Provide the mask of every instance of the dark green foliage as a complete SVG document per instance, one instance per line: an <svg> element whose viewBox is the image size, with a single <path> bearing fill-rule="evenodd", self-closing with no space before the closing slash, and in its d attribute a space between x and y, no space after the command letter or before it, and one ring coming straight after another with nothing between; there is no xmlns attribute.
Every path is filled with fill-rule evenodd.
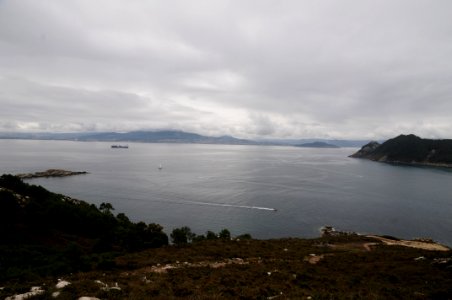
<svg viewBox="0 0 452 300"><path fill-rule="evenodd" d="M414 135L401 135L397 137L389 140L384 143L375 150L374 155L386 155L388 160L393 161L409 162L416 161L422 161L428 154L432 147L432 140L424 140Z"/></svg>
<svg viewBox="0 0 452 300"><path fill-rule="evenodd" d="M82 201L75 200L64 196L52 193L41 187L27 184L15 176L3 174L0 178L0 233L2 237L0 241L0 280L36 274L40 275L66 273L98 267L107 268L112 265L112 259L105 259L105 253L143 250L147 248L159 247L168 244L168 238L159 224L132 223L124 214L120 214L116 217L112 214L113 206L109 203L102 203L99 208Z"/></svg>
<svg viewBox="0 0 452 300"><path fill-rule="evenodd" d="M172 243L176 245L182 245L190 243L196 236L196 235L192 233L190 228L186 226L182 227L173 229L173 230L170 236L171 236Z"/></svg>
<svg viewBox="0 0 452 300"><path fill-rule="evenodd" d="M370 152L362 152L362 154L357 156L374 160L380 160L388 162L409 163L420 163L443 164L452 164L452 140L443 139L443 140L423 139L412 134L410 135L401 135L395 138L389 140L380 145ZM367 146L366 144L362 150Z"/></svg>
<svg viewBox="0 0 452 300"><path fill-rule="evenodd" d="M109 203L104 203L104 202L100 204L99 209L102 213L107 214L112 214L111 211L114 210L113 206Z"/></svg>
<svg viewBox="0 0 452 300"><path fill-rule="evenodd" d="M220 239L225 240L231 240L231 232L227 229L223 229L217 234L211 230L207 231L205 235L199 235L192 233L190 228L185 226L186 227L176 228L174 229L171 234L172 243L176 245L182 245L192 243L201 242L207 240L216 240ZM251 236L249 234L245 234L238 237L237 238L243 237L243 239L251 239Z"/></svg>
<svg viewBox="0 0 452 300"><path fill-rule="evenodd" d="M5 228L10 226L19 213L20 209L20 206L15 197L11 192L4 190L0 190L0 230L4 230Z"/></svg>
<svg viewBox="0 0 452 300"><path fill-rule="evenodd" d="M243 234L236 237L236 238L240 240L247 240L252 239L252 236L249 234Z"/></svg>
<svg viewBox="0 0 452 300"><path fill-rule="evenodd" d="M207 231L206 235L206 239L210 240L214 240L218 238L218 237L215 233L211 231Z"/></svg>
<svg viewBox="0 0 452 300"><path fill-rule="evenodd" d="M231 238L231 234L229 230L227 229L222 229L219 233L219 235L218 235L220 239L230 240Z"/></svg>

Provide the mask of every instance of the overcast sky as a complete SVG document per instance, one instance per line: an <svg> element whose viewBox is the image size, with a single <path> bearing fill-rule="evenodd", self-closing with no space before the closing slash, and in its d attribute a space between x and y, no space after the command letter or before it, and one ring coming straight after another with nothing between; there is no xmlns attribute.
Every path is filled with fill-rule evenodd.
<svg viewBox="0 0 452 300"><path fill-rule="evenodd" d="M452 0L364 0L224 1L206 0L202 1L54 0L0 0L0 131L7 132L21 131L26 132L126 131L142 129L176 129L210 135L230 135L246 138L331 138L354 139L388 138L403 133L414 133L423 137L452 139Z"/></svg>

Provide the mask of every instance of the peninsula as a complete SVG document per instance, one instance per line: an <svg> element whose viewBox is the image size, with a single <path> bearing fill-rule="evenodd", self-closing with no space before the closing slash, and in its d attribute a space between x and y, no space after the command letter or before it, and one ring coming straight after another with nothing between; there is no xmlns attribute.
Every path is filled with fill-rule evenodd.
<svg viewBox="0 0 452 300"><path fill-rule="evenodd" d="M80 171L76 172L72 171L57 169L49 169L47 170L42 172L28 173L17 174L16 176L22 179L27 179L45 177L64 177L78 175L88 174L88 172L84 171Z"/></svg>
<svg viewBox="0 0 452 300"><path fill-rule="evenodd" d="M358 151L349 156L353 158L362 158L381 162L419 166L442 167L452 168L452 140L448 139L435 140L433 139L423 139L417 136L412 134L408 135L400 135L381 144L377 142L373 141L365 145Z"/></svg>

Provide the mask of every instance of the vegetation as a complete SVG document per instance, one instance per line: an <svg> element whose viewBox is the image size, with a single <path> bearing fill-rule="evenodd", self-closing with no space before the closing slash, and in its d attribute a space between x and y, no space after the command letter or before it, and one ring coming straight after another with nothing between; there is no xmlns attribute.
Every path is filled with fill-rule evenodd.
<svg viewBox="0 0 452 300"><path fill-rule="evenodd" d="M168 245L168 238L159 224L132 223L122 212L116 216L112 213L114 209L110 203L102 203L99 208L94 205L50 192L39 186L27 184L17 177L10 175L2 175L0 179L0 248L0 280L15 278L58 274L96 268L108 268L114 265L113 258L121 253Z"/></svg>
<svg viewBox="0 0 452 300"><path fill-rule="evenodd" d="M410 163L443 164L452 165L452 140L443 140L423 139L412 134L410 135L401 135L395 138L389 140L380 145L375 146L375 142L365 145L362 149L353 155L351 157L366 158L376 160L389 162ZM368 146L372 144L372 147Z"/></svg>
<svg viewBox="0 0 452 300"><path fill-rule="evenodd" d="M57 299L77 299L85 295L102 299L389 299L452 299L452 251L430 251L398 246L387 246L375 238L335 232L316 239L298 239L256 240L247 234L234 238L226 228L217 233L208 230L203 236L192 233L189 227L175 228L170 235L174 245L168 245L168 238L159 224L132 223L123 213L114 215L114 206L103 202L99 207L49 192L41 187L25 184L15 176L3 175L0 179L0 287L0 299L29 291L31 286L42 286L45 293L32 299L53 299L52 293L59 292ZM60 289L55 286L58 277L68 281L70 285Z"/></svg>
<svg viewBox="0 0 452 300"><path fill-rule="evenodd" d="M63 278L72 284L63 289L58 299L76 299L83 296L89 296L101 299L450 299L452 295L452 285L451 252L437 252L377 244L375 240L359 236L338 236L314 239L238 240L213 239L189 244L150 249L121 256L115 259L115 267L107 270L68 274ZM29 290L31 285L46 283L47 289L46 300L55 289L56 278L27 282L27 286L19 282L6 284L8 291L0 291L0 296L9 296L15 293ZM97 282L99 280L112 287L118 284L120 290L106 290Z"/></svg>

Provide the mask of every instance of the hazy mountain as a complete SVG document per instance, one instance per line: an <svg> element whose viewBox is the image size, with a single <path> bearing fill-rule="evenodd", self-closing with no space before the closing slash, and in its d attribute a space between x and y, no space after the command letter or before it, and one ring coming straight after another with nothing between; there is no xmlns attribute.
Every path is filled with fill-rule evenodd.
<svg viewBox="0 0 452 300"><path fill-rule="evenodd" d="M71 133L0 133L0 139L25 139L48 140L63 140L86 141L132 142L167 143L190 143L213 144L257 145L293 146L302 144L320 142L335 145L341 147L350 147L357 148L362 146L369 142L368 140L340 140L318 139L257 139L253 140L247 139L239 139L228 135L217 137L206 136L194 133L175 130L162 130L160 131L140 131L122 132L93 132Z"/></svg>
<svg viewBox="0 0 452 300"><path fill-rule="evenodd" d="M354 148L361 147L369 142L369 140L346 140L326 139L257 139L256 141L262 144L279 145L291 145L293 146L302 144L320 142L335 145L339 147L349 147Z"/></svg>
<svg viewBox="0 0 452 300"><path fill-rule="evenodd" d="M26 139L49 140L66 140L89 141L129 142L169 143L190 143L213 144L226 144L249 145L258 144L257 142L244 139L238 139L231 136L227 136L213 137L201 135L194 133L179 131L165 130L163 131L135 131L122 133L114 132L84 133L4 133L0 134L0 138L7 139Z"/></svg>
<svg viewBox="0 0 452 300"><path fill-rule="evenodd" d="M297 147L314 148L340 148L340 147L336 145L323 142L312 142L310 143L306 143L295 145Z"/></svg>

